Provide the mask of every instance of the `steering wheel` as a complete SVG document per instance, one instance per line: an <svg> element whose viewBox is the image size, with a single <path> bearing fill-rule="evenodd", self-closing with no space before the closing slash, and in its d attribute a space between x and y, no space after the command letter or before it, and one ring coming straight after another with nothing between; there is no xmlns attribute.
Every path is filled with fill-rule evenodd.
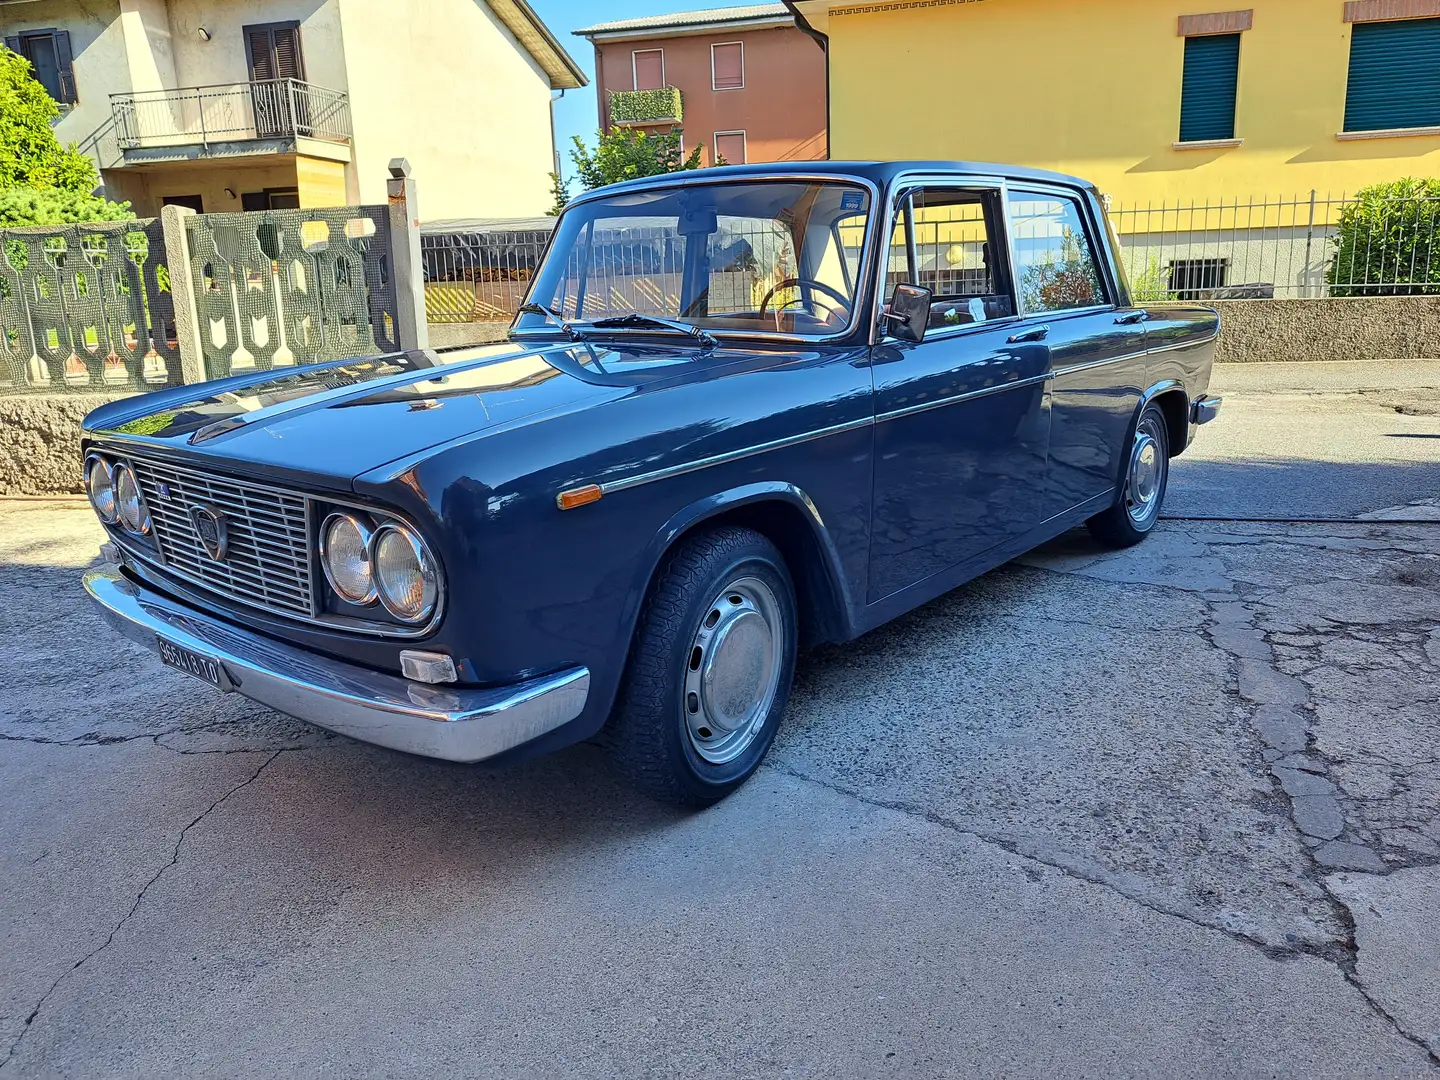
<svg viewBox="0 0 1440 1080"><path fill-rule="evenodd" d="M850 304L849 300L833 288L815 280L793 277L778 281L766 294L759 305L759 315L764 317L769 304L777 292L785 288L807 286L824 294L838 303L837 308L826 304L817 304L813 297L807 298L801 297L780 307L786 307L794 303L804 303L814 307L823 307L826 311L826 322L830 321L830 316L844 316L848 315Z"/></svg>

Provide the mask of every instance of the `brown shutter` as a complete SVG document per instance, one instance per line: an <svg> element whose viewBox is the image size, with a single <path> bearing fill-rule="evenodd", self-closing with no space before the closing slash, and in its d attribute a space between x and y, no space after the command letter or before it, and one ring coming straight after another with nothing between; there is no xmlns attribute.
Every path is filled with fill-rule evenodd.
<svg viewBox="0 0 1440 1080"><path fill-rule="evenodd" d="M743 47L740 43L715 44L712 48L713 88L718 90L740 88L744 86Z"/></svg>
<svg viewBox="0 0 1440 1080"><path fill-rule="evenodd" d="M721 160L730 165L744 164L746 160L745 145L745 136L743 132L737 133L716 133L714 144L714 161L718 164Z"/></svg>
<svg viewBox="0 0 1440 1080"><path fill-rule="evenodd" d="M255 28L246 30L250 67L250 81L255 82L271 80L276 78L271 36L269 29Z"/></svg>
<svg viewBox="0 0 1440 1080"><path fill-rule="evenodd" d="M73 55L69 31L57 30L54 35L56 61L60 86L60 102L74 105L78 100L73 69Z"/></svg>
<svg viewBox="0 0 1440 1080"><path fill-rule="evenodd" d="M278 27L273 31L276 66L276 78L287 79L304 80L303 64L300 49L300 33L298 27Z"/></svg>
<svg viewBox="0 0 1440 1080"><path fill-rule="evenodd" d="M664 71L663 50L638 50L633 53L635 90L650 90L663 88L664 82Z"/></svg>

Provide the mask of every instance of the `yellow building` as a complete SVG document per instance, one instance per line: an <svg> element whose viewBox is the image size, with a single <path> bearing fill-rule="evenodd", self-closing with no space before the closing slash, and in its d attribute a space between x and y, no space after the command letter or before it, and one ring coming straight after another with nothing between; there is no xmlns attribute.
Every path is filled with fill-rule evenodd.
<svg viewBox="0 0 1440 1080"><path fill-rule="evenodd" d="M1055 169L1085 177L1122 205L1224 202L1334 195L1405 176L1431 176L1440 171L1440 0L1257 0L1244 10L1214 11L1180 0L800 0L792 6L828 41L832 156L837 159L920 158L987 160Z"/></svg>

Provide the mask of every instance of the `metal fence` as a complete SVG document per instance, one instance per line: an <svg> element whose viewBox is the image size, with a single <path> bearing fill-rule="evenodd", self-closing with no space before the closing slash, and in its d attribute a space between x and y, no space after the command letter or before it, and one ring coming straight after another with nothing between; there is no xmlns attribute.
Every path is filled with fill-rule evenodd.
<svg viewBox="0 0 1440 1080"><path fill-rule="evenodd" d="M112 111L116 137L121 150L247 139L301 137L340 142L351 139L351 123L346 93L292 79L278 79L112 95Z"/></svg>
<svg viewBox="0 0 1440 1080"><path fill-rule="evenodd" d="M520 221L480 223L470 226L423 226L420 240L425 286L425 303L428 320L435 323L510 321L522 301L553 230L553 218Z"/></svg>
<svg viewBox="0 0 1440 1080"><path fill-rule="evenodd" d="M1137 297L1145 300L1406 295L1440 294L1440 198L1322 196L1315 192L1305 196L1209 202L1114 205L1109 211Z"/></svg>

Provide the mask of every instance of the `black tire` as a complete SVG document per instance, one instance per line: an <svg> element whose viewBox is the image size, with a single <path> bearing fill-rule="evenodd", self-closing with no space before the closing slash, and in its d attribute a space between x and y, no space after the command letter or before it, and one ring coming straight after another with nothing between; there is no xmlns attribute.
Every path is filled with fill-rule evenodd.
<svg viewBox="0 0 1440 1080"><path fill-rule="evenodd" d="M713 804L738 788L758 767L774 739L793 681L798 633L797 607L792 579L780 553L763 535L745 528L722 527L690 537L666 555L642 609L616 705L605 738L617 767L639 790L661 802L696 808ZM768 665L767 687L778 669L778 681L770 695L768 708L758 709L744 730L749 740L733 759L717 764L703 758L690 727L697 709L687 711L687 680L698 669L692 659L701 625L733 583L761 582L774 601L772 617L783 627L783 636L772 634L770 648L781 657Z"/></svg>
<svg viewBox="0 0 1440 1080"><path fill-rule="evenodd" d="M1151 403L1145 407L1137 420L1131 444L1127 450L1119 495L1115 504L1086 521L1087 527L1100 542L1113 548L1125 548L1139 543L1153 531L1158 521L1168 486L1170 456L1168 428L1164 414L1157 404ZM1143 476L1138 470L1137 457L1143 453L1147 441L1153 445L1158 476L1151 485L1142 482ZM1147 487L1153 490L1153 499L1137 498L1137 490L1143 494Z"/></svg>

